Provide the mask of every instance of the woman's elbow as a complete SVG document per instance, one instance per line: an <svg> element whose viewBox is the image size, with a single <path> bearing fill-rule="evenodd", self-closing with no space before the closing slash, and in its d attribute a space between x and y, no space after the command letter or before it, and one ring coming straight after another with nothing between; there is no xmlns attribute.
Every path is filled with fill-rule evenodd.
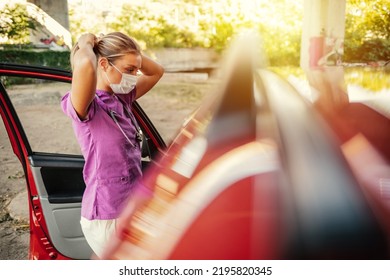
<svg viewBox="0 0 390 280"><path fill-rule="evenodd" d="M159 77L159 79L163 76L165 71L164 67L160 64L157 65L159 65L158 69L157 74Z"/></svg>

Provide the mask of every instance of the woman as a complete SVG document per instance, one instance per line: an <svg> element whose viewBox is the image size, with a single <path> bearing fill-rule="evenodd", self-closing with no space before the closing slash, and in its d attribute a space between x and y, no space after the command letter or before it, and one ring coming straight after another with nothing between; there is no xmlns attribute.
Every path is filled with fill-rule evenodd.
<svg viewBox="0 0 390 280"><path fill-rule="evenodd" d="M81 214L81 226L86 239L92 249L97 256L101 255L105 244L110 235L114 232L119 215L126 201L136 189L142 191L142 186L138 180L142 175L141 167L140 134L139 128L131 111L131 105L133 101L146 93L157 83L164 73L163 67L142 54L138 45L133 39L120 32L114 32L98 38L92 34L83 34L71 51L71 61L73 73L71 91L64 96L61 102L63 111L72 119L73 127L85 160L83 174L86 186L82 201ZM137 72L143 74L138 77Z"/></svg>

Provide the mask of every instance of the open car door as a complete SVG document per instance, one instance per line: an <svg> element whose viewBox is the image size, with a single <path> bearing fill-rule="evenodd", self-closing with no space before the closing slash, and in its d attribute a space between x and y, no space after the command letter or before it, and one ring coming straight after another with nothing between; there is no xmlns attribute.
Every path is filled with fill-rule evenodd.
<svg viewBox="0 0 390 280"><path fill-rule="evenodd" d="M0 113L10 141L13 151L18 158L22 165L27 185L28 204L30 224L30 242L29 259L89 259L92 253L83 235L80 225L81 200L85 187L82 174L84 162L71 126L71 120L64 115L60 106L61 97L70 90L71 72L48 68L5 64L1 63L0 68L1 83L0 88ZM139 105L135 104L133 109L136 117L146 137L145 150L143 154L143 165L147 166L159 150L165 148L164 142Z"/></svg>

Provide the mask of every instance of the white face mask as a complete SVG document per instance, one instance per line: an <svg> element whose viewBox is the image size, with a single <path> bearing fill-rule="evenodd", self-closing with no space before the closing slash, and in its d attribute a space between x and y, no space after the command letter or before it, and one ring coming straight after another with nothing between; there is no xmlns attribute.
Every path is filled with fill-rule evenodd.
<svg viewBox="0 0 390 280"><path fill-rule="evenodd" d="M137 80L137 76L125 73L123 73L114 65L110 63L116 70L122 74L122 76L121 80L119 84L113 84L108 77L108 75L104 72L108 81L109 81L111 89L112 89L115 94L127 94L131 92L134 88L136 85Z"/></svg>

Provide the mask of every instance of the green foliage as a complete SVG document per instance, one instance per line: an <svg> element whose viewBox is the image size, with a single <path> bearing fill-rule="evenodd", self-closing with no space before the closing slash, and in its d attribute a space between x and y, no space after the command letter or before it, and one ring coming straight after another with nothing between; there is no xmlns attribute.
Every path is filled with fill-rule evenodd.
<svg viewBox="0 0 390 280"><path fill-rule="evenodd" d="M226 46L230 41L234 35L235 31L235 28L232 22L228 21L225 20L221 15L217 15L215 20L212 24L212 26L208 26L204 23L203 28L204 31L211 30L213 31L208 34L207 46L210 47L214 48L215 50L220 52L220 51L224 50Z"/></svg>
<svg viewBox="0 0 390 280"><path fill-rule="evenodd" d="M13 43L29 43L29 38L30 30L36 30L36 23L33 19L29 18L27 13L26 6L19 3L11 5L7 3L1 11L0 9L0 36L3 37L8 38L9 41Z"/></svg>
<svg viewBox="0 0 390 280"><path fill-rule="evenodd" d="M345 51L344 60L348 62L367 62L381 60L390 60L390 1L386 0L372 0L368 1L350 0L347 3L346 12Z"/></svg>
<svg viewBox="0 0 390 280"><path fill-rule="evenodd" d="M121 30L130 35L149 48L162 48L166 47L179 48L187 48L196 46L200 46L196 40L195 34L185 27L181 27L169 21L169 19L160 14L149 13L146 7L141 6L139 7L135 7L128 5L124 5L122 8L122 12L116 22L109 24L110 30Z"/></svg>
<svg viewBox="0 0 390 280"><path fill-rule="evenodd" d="M268 69L278 74L286 79L291 75L298 78L303 80L306 79L306 74L301 67L291 66L280 66L282 67L276 66L277 67L272 66L267 68L270 68Z"/></svg>
<svg viewBox="0 0 390 280"><path fill-rule="evenodd" d="M381 60L390 60L390 40L386 40L378 38L372 39L363 41L362 44L358 45L351 51L347 48L345 52L351 56L345 59L353 62L371 62Z"/></svg>
<svg viewBox="0 0 390 280"><path fill-rule="evenodd" d="M48 50L42 51L37 52L32 50L2 50L0 53L0 61L3 62L31 65L46 66L68 70L71 70L69 59L70 53L67 51L60 52Z"/></svg>
<svg viewBox="0 0 390 280"><path fill-rule="evenodd" d="M70 6L70 28L74 42L83 33L89 32L96 33L120 30L134 37L144 48L190 48L197 47L212 48L219 52L223 51L235 35L244 29L258 30L262 37L266 55L271 65L275 66L292 65L299 65L303 12L303 0L244 1L226 0L203 1L197 0L169 1L157 0L132 1L122 7L120 14L110 13L97 13L91 21L87 14L78 11L77 6ZM348 62L368 62L382 60L390 60L390 0L346 0L346 22L343 61ZM7 4L0 14L0 36L8 37L9 43L28 44L28 31L35 28L35 22L26 16L26 7L21 4Z"/></svg>
<svg viewBox="0 0 390 280"><path fill-rule="evenodd" d="M195 5L197 1L188 1L172 3L169 10L159 1L148 1L138 6L134 5L123 5L121 15L116 17L116 21L108 24L109 30L121 30L132 36L144 46L151 48L171 47L176 48L190 48L197 47L212 48L218 52L223 52L234 36L243 30L259 30L263 38L264 48L270 61L273 65L299 64L301 27L303 12L301 0L290 1L276 0L271 4L250 2L241 3L231 0L221 1L205 2L201 5ZM154 11L152 7L158 7Z"/></svg>
<svg viewBox="0 0 390 280"><path fill-rule="evenodd" d="M300 52L301 36L300 32L295 32L295 35L292 31L285 30L282 28L277 28L269 30L264 26L261 33L264 34L264 45L269 61L270 65L277 66L283 66L287 65L298 66L300 61Z"/></svg>
<svg viewBox="0 0 390 280"><path fill-rule="evenodd" d="M381 68L372 68L366 67L364 68L346 68L345 71L345 76L344 74L346 84L353 85L358 85L366 89L374 92L378 92L382 90L390 89L390 73L385 71Z"/></svg>

